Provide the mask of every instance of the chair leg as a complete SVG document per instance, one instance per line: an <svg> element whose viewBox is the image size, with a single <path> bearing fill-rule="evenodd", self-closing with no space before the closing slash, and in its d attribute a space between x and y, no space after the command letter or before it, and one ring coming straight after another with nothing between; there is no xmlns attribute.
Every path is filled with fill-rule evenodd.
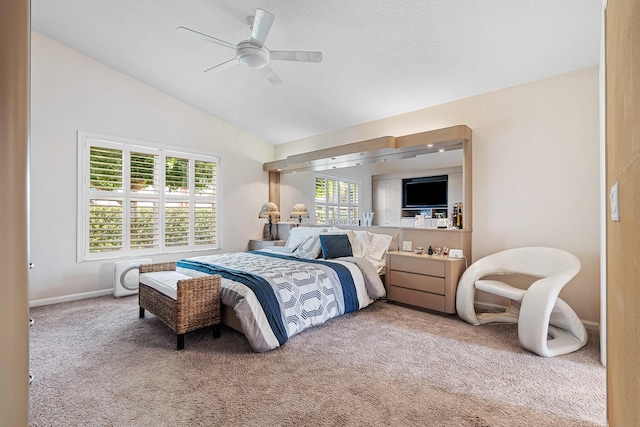
<svg viewBox="0 0 640 427"><path fill-rule="evenodd" d="M221 332L220 324L217 324L213 326L213 335L214 339L220 338Z"/></svg>
<svg viewBox="0 0 640 427"><path fill-rule="evenodd" d="M139 318L144 318L145 316L145 309L142 307L140 307L139 310Z"/></svg>
<svg viewBox="0 0 640 427"><path fill-rule="evenodd" d="M184 348L184 340L185 334L177 334L177 350L183 350Z"/></svg>

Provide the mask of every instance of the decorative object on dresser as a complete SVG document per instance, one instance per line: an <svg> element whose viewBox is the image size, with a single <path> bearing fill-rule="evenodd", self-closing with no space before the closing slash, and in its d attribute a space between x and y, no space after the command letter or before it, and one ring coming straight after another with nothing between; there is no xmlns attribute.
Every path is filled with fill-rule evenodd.
<svg viewBox="0 0 640 427"><path fill-rule="evenodd" d="M475 325L497 322L517 323L519 339L522 347L544 357L549 357L570 353L583 347L587 341L587 331L580 319L570 306L557 296L561 290L581 270L581 263L575 255L560 249L544 247L523 247L503 251L485 257L473 263L463 275L458 286L456 303L458 314L463 320ZM474 303L476 289L509 299L509 305L504 312L476 314ZM499 280L483 280L484 277L494 275L525 275L537 279L526 289L517 288Z"/></svg>
<svg viewBox="0 0 640 427"><path fill-rule="evenodd" d="M465 268L464 260L432 255L427 255L398 251L387 252L386 259L386 279L388 300L454 315L456 308L455 303L457 283Z"/></svg>
<svg viewBox="0 0 640 427"><path fill-rule="evenodd" d="M143 319L146 309L167 325L177 334L177 350L182 350L184 346L185 333L209 326L214 326L213 334L215 339L220 336L221 309L221 275L210 275L194 278L176 272L176 262L171 262L154 264L144 264L140 266L139 287L139 317Z"/></svg>
<svg viewBox="0 0 640 427"><path fill-rule="evenodd" d="M268 231L264 237L264 240L274 240L275 238L273 231L273 219L276 218L276 219L280 217L280 213L278 207L274 202L268 202L263 205L259 214L259 218L268 218Z"/></svg>
<svg viewBox="0 0 640 427"><path fill-rule="evenodd" d="M307 208L305 204L299 203L300 204L295 204L292 209L292 211L290 215L290 218L294 219L298 219L299 223L302 223L302 218L309 218L309 213Z"/></svg>
<svg viewBox="0 0 640 427"><path fill-rule="evenodd" d="M453 204L452 215L452 226L456 228L461 229L463 228L462 205L462 202L457 202Z"/></svg>
<svg viewBox="0 0 640 427"><path fill-rule="evenodd" d="M362 222L362 226L369 227L373 225L373 218L375 214L374 212L363 212L362 215L363 218Z"/></svg>

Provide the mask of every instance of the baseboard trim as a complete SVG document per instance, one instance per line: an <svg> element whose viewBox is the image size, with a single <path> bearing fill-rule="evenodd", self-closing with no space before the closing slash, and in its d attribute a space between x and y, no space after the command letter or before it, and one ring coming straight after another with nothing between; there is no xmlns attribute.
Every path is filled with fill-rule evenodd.
<svg viewBox="0 0 640 427"><path fill-rule="evenodd" d="M34 300L29 302L29 307L35 307L55 304L85 299L109 295L113 295L113 288L102 290L68 295L57 297Z"/></svg>
<svg viewBox="0 0 640 427"><path fill-rule="evenodd" d="M582 320L582 322L587 330L599 332L600 330L600 323L598 322L588 321Z"/></svg>
<svg viewBox="0 0 640 427"><path fill-rule="evenodd" d="M476 308L485 311L503 311L508 308L505 306L491 303L481 302L475 301L474 305ZM600 323L598 322L583 320L581 320L587 330L599 332L600 330Z"/></svg>

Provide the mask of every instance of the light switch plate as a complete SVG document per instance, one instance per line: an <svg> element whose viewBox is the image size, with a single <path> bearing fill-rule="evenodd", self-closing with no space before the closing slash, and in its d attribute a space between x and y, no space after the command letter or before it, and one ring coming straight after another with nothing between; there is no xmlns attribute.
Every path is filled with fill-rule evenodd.
<svg viewBox="0 0 640 427"><path fill-rule="evenodd" d="M619 204L618 200L619 190L619 183L617 180L610 190L610 198L611 220L614 221L620 221L619 212Z"/></svg>
<svg viewBox="0 0 640 427"><path fill-rule="evenodd" d="M412 241L403 241L402 243L402 247L403 251L412 251Z"/></svg>

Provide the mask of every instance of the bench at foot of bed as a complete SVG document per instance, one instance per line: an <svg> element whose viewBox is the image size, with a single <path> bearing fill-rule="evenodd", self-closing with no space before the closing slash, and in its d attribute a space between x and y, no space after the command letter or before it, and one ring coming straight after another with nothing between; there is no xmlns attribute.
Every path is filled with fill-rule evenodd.
<svg viewBox="0 0 640 427"><path fill-rule="evenodd" d="M184 333L213 325L213 337L217 339L220 335L221 307L220 297L221 291L221 275L215 275L193 278L176 272L176 262L140 265L139 294L139 317L143 319L146 309L171 328L177 335L177 349L181 351L184 347Z"/></svg>

